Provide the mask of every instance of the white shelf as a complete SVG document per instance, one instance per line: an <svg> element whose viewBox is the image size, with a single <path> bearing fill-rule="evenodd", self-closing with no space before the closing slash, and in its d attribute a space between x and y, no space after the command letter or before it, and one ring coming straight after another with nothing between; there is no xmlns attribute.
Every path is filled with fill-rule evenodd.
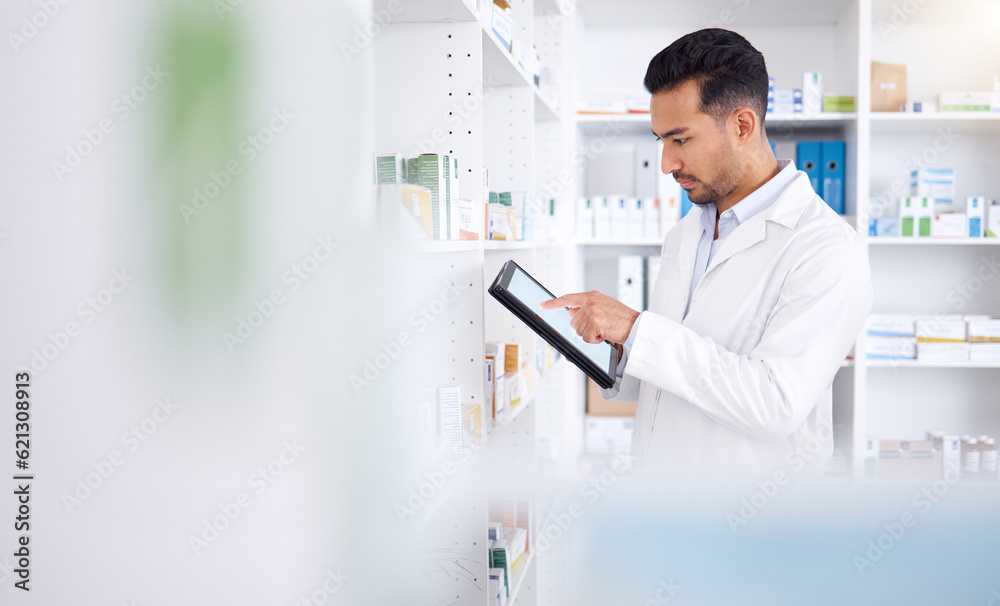
<svg viewBox="0 0 1000 606"><path fill-rule="evenodd" d="M979 246L1000 245L1000 238L974 238L956 239L934 238L914 238L892 237L869 237L868 242L872 245L881 245L894 246L898 245L909 246Z"/></svg>
<svg viewBox="0 0 1000 606"><path fill-rule="evenodd" d="M495 85L504 86L531 86L535 102L535 120L539 122L553 122L561 119L560 113L551 100L542 94L540 90L533 82L533 77L523 70L514 58L504 47L488 26L483 25L484 82Z"/></svg>
<svg viewBox="0 0 1000 606"><path fill-rule="evenodd" d="M948 129L954 133L962 135L991 135L1000 134L1000 113L982 112L901 113L880 112L870 114L872 135L938 134L938 129Z"/></svg>
<svg viewBox="0 0 1000 606"><path fill-rule="evenodd" d="M391 14L391 23L428 23L453 21L466 22L478 20L478 10L473 6L476 0L405 0L394 2L387 0L375 0L373 8L373 15ZM390 4L397 5L401 5L401 9L394 14L389 9Z"/></svg>
<svg viewBox="0 0 1000 606"><path fill-rule="evenodd" d="M529 250L537 248L538 243L534 241L501 241L485 240L481 241L483 250Z"/></svg>
<svg viewBox="0 0 1000 606"><path fill-rule="evenodd" d="M494 420L487 434L487 443L490 437L502 430L513 422L526 409L533 403L535 397L535 393L531 393L522 398L522 402L511 412L509 412Z"/></svg>
<svg viewBox="0 0 1000 606"><path fill-rule="evenodd" d="M454 462L458 467L456 471L450 478L448 482L431 497L417 514L412 523L414 528L418 529L425 528L443 504L447 502L459 487L465 484L464 478L482 457L486 449L487 440L483 440L477 449L466 459L460 459ZM439 461L434 469L439 469L446 461Z"/></svg>
<svg viewBox="0 0 1000 606"><path fill-rule="evenodd" d="M575 245L589 247L610 247L633 246L654 246L659 247L663 245L663 239L635 239L634 240L626 239L596 240L577 240Z"/></svg>
<svg viewBox="0 0 1000 606"><path fill-rule="evenodd" d="M513 57L505 48L489 27L483 25L483 60L484 84L504 86L525 86L532 84L526 72L522 70Z"/></svg>
<svg viewBox="0 0 1000 606"><path fill-rule="evenodd" d="M536 86L532 85L535 98L535 118L536 122L552 122L561 120L561 115L559 111L555 106L550 99L543 95L540 89Z"/></svg>
<svg viewBox="0 0 1000 606"><path fill-rule="evenodd" d="M524 557L525 559L518 565L516 571L512 570L513 583L510 597L507 602L508 606L512 606L516 603L517 596L523 584L525 578L530 567L534 563L535 550L531 549Z"/></svg>
<svg viewBox="0 0 1000 606"><path fill-rule="evenodd" d="M565 246L570 245L568 243L553 241L510 241L476 240L413 240L404 244L410 247L416 252L423 253L450 253L472 251L500 251L527 250Z"/></svg>
<svg viewBox="0 0 1000 606"><path fill-rule="evenodd" d="M667 24L690 31L704 27L709 27L708 23L719 21L727 14L742 27L755 25L768 27L783 26L832 25L840 19L851 3L847 0L830 0L823 2L790 2L786 0L756 0L748 3L734 2L730 0L704 0L700 2L652 2L648 0L590 0L571 3L581 12L584 24L589 28L630 27L649 27L655 24ZM717 26L724 27L727 21Z"/></svg>
<svg viewBox="0 0 1000 606"><path fill-rule="evenodd" d="M535 394L531 393L523 398L521 403L514 411L507 414L484 427L485 433L484 439L480 443L478 449L474 451L468 459L454 461L458 468L456 472L445 487L438 491L416 516L415 523L416 528L424 527L433 517L443 504L447 502L456 489L464 483L463 478L477 463L485 451L491 439L511 423L534 402ZM436 468L440 467L445 461L436 462ZM488 423L485 419L484 426Z"/></svg>
<svg viewBox="0 0 1000 606"><path fill-rule="evenodd" d="M404 244L419 253L437 253L442 252L447 253L471 251L482 250L482 241L478 240L413 240Z"/></svg>
<svg viewBox="0 0 1000 606"><path fill-rule="evenodd" d="M916 360L903 360L875 359L866 361L866 366L876 368L1000 368L1000 362L973 362L969 361L959 362L931 362Z"/></svg>
<svg viewBox="0 0 1000 606"><path fill-rule="evenodd" d="M585 134L594 135L609 126L613 126L631 134L643 134L651 129L650 113L609 114L579 114L575 114L575 122ZM854 122L858 118L857 113L825 112L814 114L768 114L765 118L765 124L786 124L804 127L827 128L843 126Z"/></svg>

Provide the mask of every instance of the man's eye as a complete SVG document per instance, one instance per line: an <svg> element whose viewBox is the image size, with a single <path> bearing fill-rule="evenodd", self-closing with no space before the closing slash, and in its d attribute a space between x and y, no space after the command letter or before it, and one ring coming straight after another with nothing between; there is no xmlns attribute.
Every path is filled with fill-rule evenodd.
<svg viewBox="0 0 1000 606"><path fill-rule="evenodd" d="M676 138L672 141L675 143L679 145L683 145L687 140L686 138L676 139Z"/></svg>

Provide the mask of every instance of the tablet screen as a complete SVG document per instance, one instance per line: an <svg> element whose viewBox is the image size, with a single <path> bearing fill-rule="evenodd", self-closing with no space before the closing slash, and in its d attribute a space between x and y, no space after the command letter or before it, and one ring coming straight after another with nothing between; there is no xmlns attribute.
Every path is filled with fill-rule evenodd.
<svg viewBox="0 0 1000 606"><path fill-rule="evenodd" d="M610 366L613 347L606 342L596 343L586 343L569 324L571 319L567 310L561 307L554 309L544 310L539 307L540 303L553 298L546 290L519 268L515 268L506 289L509 293L513 295L523 303L551 327L596 364L599 368L607 370Z"/></svg>

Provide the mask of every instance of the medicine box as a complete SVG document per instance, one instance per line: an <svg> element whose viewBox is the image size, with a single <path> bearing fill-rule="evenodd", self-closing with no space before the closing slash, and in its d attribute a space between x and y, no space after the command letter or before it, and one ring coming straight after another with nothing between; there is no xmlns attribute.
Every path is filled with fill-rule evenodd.
<svg viewBox="0 0 1000 606"><path fill-rule="evenodd" d="M822 77L820 73L814 72L805 72L803 76L802 96L803 100L803 108L804 112L812 114L821 112L823 99L822 90Z"/></svg>
<svg viewBox="0 0 1000 606"><path fill-rule="evenodd" d="M976 362L996 362L1000 361L1000 343L995 342L991 343L974 342L969 344L970 352L969 361Z"/></svg>
<svg viewBox="0 0 1000 606"><path fill-rule="evenodd" d="M977 197L969 196L966 202L966 213L968 220L968 237L982 237L984 234L985 210L988 203L986 197Z"/></svg>
<svg viewBox="0 0 1000 606"><path fill-rule="evenodd" d="M867 358L872 359L915 359L917 355L916 347L917 343L915 337L895 337L869 336L867 339Z"/></svg>
<svg viewBox="0 0 1000 606"><path fill-rule="evenodd" d="M901 234L901 223L899 218L873 218L869 220L869 237L899 237Z"/></svg>
<svg viewBox="0 0 1000 606"><path fill-rule="evenodd" d="M775 89L774 94L774 109L773 113L782 115L795 113L795 92L791 89ZM801 104L801 91L799 91L799 99Z"/></svg>
<svg viewBox="0 0 1000 606"><path fill-rule="evenodd" d="M915 316L908 314L870 314L868 318L866 331L869 336L904 337L915 337Z"/></svg>
<svg viewBox="0 0 1000 606"><path fill-rule="evenodd" d="M918 342L925 343L962 343L967 341L967 323L960 319L956 320L936 319L918 319L915 323L915 329Z"/></svg>
<svg viewBox="0 0 1000 606"><path fill-rule="evenodd" d="M955 196L955 178L954 169L946 168L919 168L911 170L910 179L910 195L917 197L927 197L934 198L936 203L943 204L951 204Z"/></svg>
<svg viewBox="0 0 1000 606"><path fill-rule="evenodd" d="M933 212L933 203L930 197L906 197L901 200L899 211L900 217L900 236L905 237L930 237Z"/></svg>
<svg viewBox="0 0 1000 606"><path fill-rule="evenodd" d="M985 207L986 213L986 235L990 237L1000 237L1000 204L997 204L995 200L990 206Z"/></svg>
<svg viewBox="0 0 1000 606"><path fill-rule="evenodd" d="M979 92L977 91L971 91L967 92L944 92L940 93L940 103L942 111L991 111L991 107L993 100L993 93L988 91Z"/></svg>
<svg viewBox="0 0 1000 606"><path fill-rule="evenodd" d="M921 361L934 362L964 362L969 360L970 351L968 342L957 343L953 342L917 342L917 359Z"/></svg>
<svg viewBox="0 0 1000 606"><path fill-rule="evenodd" d="M964 213L934 213L931 229L931 236L937 238L964 238L968 237L968 227L967 218Z"/></svg>
<svg viewBox="0 0 1000 606"><path fill-rule="evenodd" d="M981 342L986 343L1000 343L1000 320L996 319L991 319L987 320L974 320L968 322L968 341L975 343Z"/></svg>

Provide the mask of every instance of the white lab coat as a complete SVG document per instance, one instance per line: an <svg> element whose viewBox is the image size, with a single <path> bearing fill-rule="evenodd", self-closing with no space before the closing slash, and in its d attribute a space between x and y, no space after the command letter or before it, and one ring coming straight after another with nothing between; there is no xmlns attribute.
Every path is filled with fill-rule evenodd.
<svg viewBox="0 0 1000 606"><path fill-rule="evenodd" d="M633 464L641 478L718 476L771 477L776 472L795 474L820 472L832 452L832 381L862 328L870 308L872 293L868 261L859 235L815 194L806 175L801 170L774 204L737 227L716 254L692 296L688 315L684 317L701 227L698 212L691 212L664 237L660 272L653 288L649 310L640 317L622 380L603 392L604 398L638 402L632 442Z"/></svg>

